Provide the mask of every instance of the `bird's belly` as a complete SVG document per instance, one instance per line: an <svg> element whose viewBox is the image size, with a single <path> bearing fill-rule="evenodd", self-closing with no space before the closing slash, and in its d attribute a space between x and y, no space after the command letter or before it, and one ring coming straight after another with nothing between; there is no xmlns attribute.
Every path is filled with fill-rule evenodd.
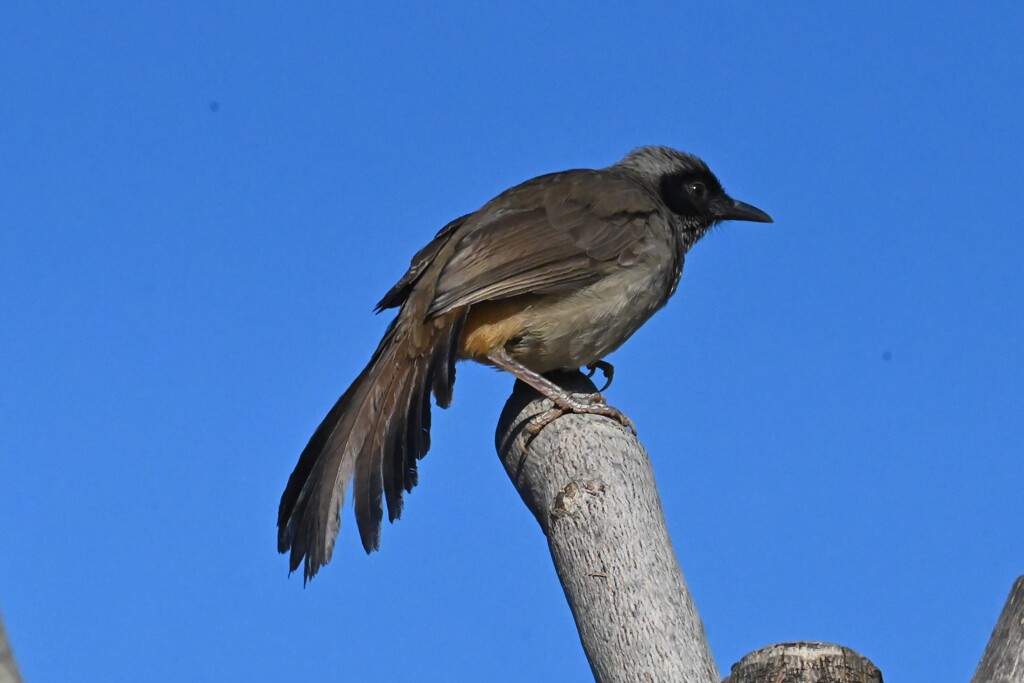
<svg viewBox="0 0 1024 683"><path fill-rule="evenodd" d="M521 338L506 347L512 356L530 369L539 372L584 366L604 357L619 347L664 303L671 285L650 273L641 278L634 270L624 270L582 289L565 295L541 297L522 312Z"/></svg>

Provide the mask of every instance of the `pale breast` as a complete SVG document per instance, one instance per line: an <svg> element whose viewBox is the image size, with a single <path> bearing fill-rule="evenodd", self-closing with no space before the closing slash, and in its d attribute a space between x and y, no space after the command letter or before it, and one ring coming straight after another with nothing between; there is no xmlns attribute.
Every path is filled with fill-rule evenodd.
<svg viewBox="0 0 1024 683"><path fill-rule="evenodd" d="M539 372L584 366L608 355L623 343L665 303L675 283L672 268L653 264L638 265L621 270L573 293L557 297L545 295L521 312L522 332L520 342L509 347L510 354L529 368Z"/></svg>

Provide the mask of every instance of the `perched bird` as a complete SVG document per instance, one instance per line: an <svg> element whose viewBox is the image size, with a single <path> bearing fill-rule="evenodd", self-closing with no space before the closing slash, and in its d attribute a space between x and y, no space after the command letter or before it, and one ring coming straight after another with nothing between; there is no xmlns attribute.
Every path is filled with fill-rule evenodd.
<svg viewBox="0 0 1024 683"><path fill-rule="evenodd" d="M665 147L639 147L616 164L599 170L579 169L539 176L501 193L478 210L450 222L413 258L409 269L377 305L376 310L399 309L367 366L332 407L305 447L281 497L278 522L278 549L289 554L291 571L303 564L306 581L331 559L347 484L354 478L354 508L363 547L368 552L378 548L384 499L392 522L401 515L403 493L417 485L417 462L430 448L430 393L444 409L451 403L457 359L471 359L509 372L553 400L556 410L603 414L631 425L625 417L598 397L575 397L541 375L548 371L599 365L672 297L681 276L685 254L714 224L726 220L772 222L765 212L729 197L707 165L697 157Z"/></svg>

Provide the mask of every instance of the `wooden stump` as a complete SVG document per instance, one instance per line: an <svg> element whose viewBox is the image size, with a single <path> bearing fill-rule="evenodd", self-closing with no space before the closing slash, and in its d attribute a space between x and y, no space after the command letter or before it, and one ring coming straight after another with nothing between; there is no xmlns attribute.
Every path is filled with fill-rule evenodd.
<svg viewBox="0 0 1024 683"><path fill-rule="evenodd" d="M796 642L772 645L750 653L733 666L730 674L723 683L882 683L882 674L871 661L852 650L840 645L816 642Z"/></svg>

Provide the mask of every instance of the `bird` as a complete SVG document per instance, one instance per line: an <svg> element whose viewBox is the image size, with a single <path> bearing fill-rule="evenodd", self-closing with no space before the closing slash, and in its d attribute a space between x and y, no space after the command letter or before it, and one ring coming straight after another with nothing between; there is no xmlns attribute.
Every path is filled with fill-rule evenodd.
<svg viewBox="0 0 1024 683"><path fill-rule="evenodd" d="M553 401L554 418L563 412L603 414L631 427L632 423L599 395L573 396L543 375L548 372L584 367L608 369L603 359L624 342L675 294L688 250L721 220L771 223L773 218L760 209L730 197L704 160L662 145L635 148L618 162L600 169L576 169L542 175L505 190L478 209L449 222L411 260L408 270L376 305L376 312L398 309L368 364L332 407L305 446L282 494L278 514L278 551L289 554L290 574L302 564L305 584L332 558L347 486L352 480L355 516L362 545L367 554L379 548L384 501L392 523L402 515L403 495L418 484L417 463L430 449L431 393L441 409L452 403L456 361L471 360L506 371Z"/></svg>

